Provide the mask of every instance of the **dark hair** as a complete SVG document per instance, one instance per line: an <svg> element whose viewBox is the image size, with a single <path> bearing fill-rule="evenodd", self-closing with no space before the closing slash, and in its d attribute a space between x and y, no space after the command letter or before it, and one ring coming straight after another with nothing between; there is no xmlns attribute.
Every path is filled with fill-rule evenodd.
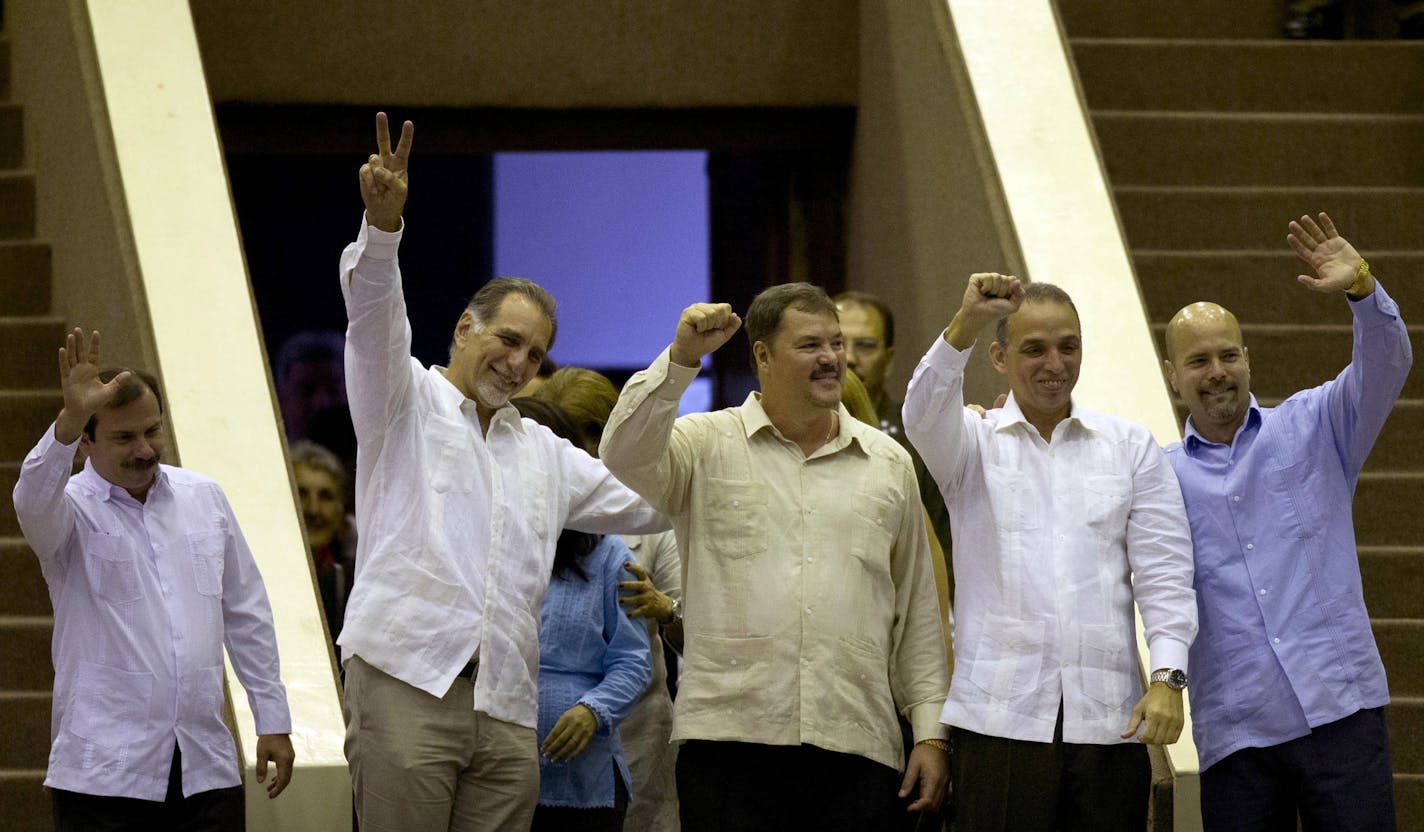
<svg viewBox="0 0 1424 832"><path fill-rule="evenodd" d="M98 374L99 381L106 384L125 371L132 373L119 387L113 399L107 403L106 407L122 407L140 399L145 389L152 392L157 401L160 415L164 413L164 405L157 378L146 371L123 368L104 368ZM97 413L91 415L84 428L84 432L92 442L95 438L97 419Z"/></svg>
<svg viewBox="0 0 1424 832"><path fill-rule="evenodd" d="M328 363L333 362L344 367L344 334L335 331L305 330L291 335L282 345L277 354L273 368L274 379L279 385L284 383L295 364L302 362L317 362Z"/></svg>
<svg viewBox="0 0 1424 832"><path fill-rule="evenodd" d="M761 292L753 300L746 316L745 325L750 344L755 345L758 341L769 342L779 329L787 307L811 314L827 313L839 320L838 310L823 288L804 282L778 284ZM754 351L752 359L755 368Z"/></svg>
<svg viewBox="0 0 1424 832"><path fill-rule="evenodd" d="M1066 291L1054 284L1048 283L1031 282L1025 286L1023 304L1034 303L1058 303L1066 305L1073 311L1074 315L1078 318L1078 312L1074 303ZM995 339L1001 347L1007 348L1008 344L1007 323L1009 315L997 321Z"/></svg>
<svg viewBox="0 0 1424 832"><path fill-rule="evenodd" d="M552 578L566 580L572 575L587 582L588 576L582 565L582 560L595 549L602 539L602 535L593 534L566 529L561 532L556 545L552 571ZM531 397L518 397L511 400L511 404L525 417L539 423L558 436L581 448L581 437L573 422L563 410L552 402Z"/></svg>
<svg viewBox="0 0 1424 832"><path fill-rule="evenodd" d="M888 348L894 346L894 316L890 307L878 297L869 293L860 291L845 291L832 298L837 305L857 305L870 308L879 313L883 323L883 334L884 346Z"/></svg>
<svg viewBox="0 0 1424 832"><path fill-rule="evenodd" d="M467 305L467 310L472 313L477 323L483 326L493 321L506 296L513 294L523 295L536 305L550 322L550 338L545 350L552 348L557 332L556 301L547 290L530 280L516 277L495 277L477 291Z"/></svg>

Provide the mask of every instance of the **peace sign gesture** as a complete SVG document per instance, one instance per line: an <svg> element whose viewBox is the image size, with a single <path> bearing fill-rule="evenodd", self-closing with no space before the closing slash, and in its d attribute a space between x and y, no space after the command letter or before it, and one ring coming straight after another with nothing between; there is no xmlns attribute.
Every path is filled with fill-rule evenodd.
<svg viewBox="0 0 1424 832"><path fill-rule="evenodd" d="M376 120L378 153L372 154L360 170L361 191L368 223L384 231L395 232L401 228L401 218L408 191L408 162L413 136L413 122L404 121L398 146L392 152L388 120L385 112L378 112Z"/></svg>

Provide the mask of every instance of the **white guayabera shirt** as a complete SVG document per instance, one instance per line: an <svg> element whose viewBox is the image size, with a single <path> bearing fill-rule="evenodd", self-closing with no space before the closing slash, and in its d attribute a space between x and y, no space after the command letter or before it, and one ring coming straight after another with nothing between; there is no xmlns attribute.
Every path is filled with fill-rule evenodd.
<svg viewBox="0 0 1424 832"><path fill-rule="evenodd" d="M1074 406L1046 443L1013 400L983 417L963 406L963 372L970 350L958 351L939 337L913 374L903 412L906 430L941 489L950 510L956 590L955 670L942 721L992 737L1051 742L1062 701L1064 742L1084 744L1131 742L1120 737L1141 694L1132 604L1136 602L1145 625L1152 668L1186 668L1188 649L1198 629L1190 534L1179 485L1147 428Z"/></svg>
<svg viewBox="0 0 1424 832"><path fill-rule="evenodd" d="M356 479L357 571L338 642L344 659L355 655L388 674L440 698L476 652L480 662L472 707L502 721L536 727L539 612L560 530L566 527L603 534L664 531L669 522L611 476L599 461L506 405L492 417L487 434L482 436L475 407L436 367L426 369L410 355L411 339L397 258L401 232L387 233L363 223L360 234L341 256L341 283L347 309L346 382L358 447Z"/></svg>

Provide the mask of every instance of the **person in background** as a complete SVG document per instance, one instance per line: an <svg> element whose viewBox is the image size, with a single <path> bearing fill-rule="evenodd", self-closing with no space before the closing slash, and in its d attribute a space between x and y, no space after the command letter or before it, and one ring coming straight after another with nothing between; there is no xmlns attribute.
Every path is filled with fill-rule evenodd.
<svg viewBox="0 0 1424 832"><path fill-rule="evenodd" d="M895 349L895 320L892 308L876 295L859 291L848 291L835 296L835 300L845 341L847 367L859 378L875 414L879 428L897 441L910 453L920 490L920 496L930 529L939 548L949 599L953 599L954 577L944 549L952 544L949 514L939 489L916 449L904 432L901 403L892 399L884 386L894 367Z"/></svg>
<svg viewBox="0 0 1424 832"><path fill-rule="evenodd" d="M314 421L326 410L347 408L347 395L343 362L344 338L341 333L333 331L304 330L291 335L278 351L273 368L274 380L279 406L288 440L293 441L308 438Z"/></svg>
<svg viewBox="0 0 1424 832"><path fill-rule="evenodd" d="M517 393L516 397L533 396L551 375L559 369L556 362L546 354L541 359L535 376Z"/></svg>
<svg viewBox="0 0 1424 832"><path fill-rule="evenodd" d="M653 677L639 702L621 726L623 747L632 783L624 826L625 832L676 832L679 828L676 776L677 745L670 742L673 707L669 683L669 649L665 649L665 635L671 647L681 647L682 574L675 535L670 531L655 534L622 536L636 560L625 565L634 578L622 582L622 604L630 617L646 621ZM568 413L590 453L596 454L604 427L617 400L619 392L605 376L591 370L570 367L558 369L539 390L536 397L556 403Z"/></svg>
<svg viewBox="0 0 1424 832"><path fill-rule="evenodd" d="M346 471L340 460L332 452L310 440L298 440L289 449L301 509L329 635L333 642L342 629L347 598L354 581L355 532L345 511Z"/></svg>
<svg viewBox="0 0 1424 832"><path fill-rule="evenodd" d="M531 832L617 832L623 828L631 780L623 752L619 728L644 693L652 674L645 628L631 621L619 604L618 589L624 566L632 556L619 537L562 530L556 546L551 581L542 601L539 637L539 715L537 736L541 752L538 801ZM543 425L577 446L581 444L580 431L560 408L545 400L523 397L512 400L522 416Z"/></svg>

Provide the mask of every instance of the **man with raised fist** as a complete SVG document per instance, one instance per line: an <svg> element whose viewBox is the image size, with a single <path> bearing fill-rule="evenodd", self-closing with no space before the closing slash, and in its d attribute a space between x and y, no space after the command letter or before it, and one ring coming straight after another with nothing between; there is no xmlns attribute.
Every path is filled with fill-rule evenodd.
<svg viewBox="0 0 1424 832"><path fill-rule="evenodd" d="M1145 743L1174 743L1184 723L1182 695L1188 651L1197 629L1189 532L1176 479L1148 429L1080 407L1072 398L1082 356L1082 334L1076 309L1065 291L1046 282L1025 286L1012 275L972 274L957 313L913 374L904 409L905 427L950 506L956 591L955 673L941 720L955 729L953 779L958 828L965 832L1142 829L1146 822L1151 773ZM964 366L979 333L998 322L988 353L995 368L1007 376L1011 392L1004 406L981 416L963 405ZM1147 692L1141 690L1134 626L1133 602L1143 615L1153 672Z"/></svg>
<svg viewBox="0 0 1424 832"><path fill-rule="evenodd" d="M702 358L726 343L743 323L727 304L698 303L683 310L671 346L626 385L603 436L600 456L611 471L673 520L683 561L685 665L675 706L674 739L683 742L676 765L682 825L686 832L771 829L886 830L902 827L906 813L939 806L947 777L945 730L937 721L947 685L944 646L929 551L911 458L892 438L851 418L839 401L846 360L836 307L821 288L794 282L766 289L751 303L746 325L760 388L739 407L677 418L678 400L700 369ZM916 743L906 762L896 711L910 720Z"/></svg>

